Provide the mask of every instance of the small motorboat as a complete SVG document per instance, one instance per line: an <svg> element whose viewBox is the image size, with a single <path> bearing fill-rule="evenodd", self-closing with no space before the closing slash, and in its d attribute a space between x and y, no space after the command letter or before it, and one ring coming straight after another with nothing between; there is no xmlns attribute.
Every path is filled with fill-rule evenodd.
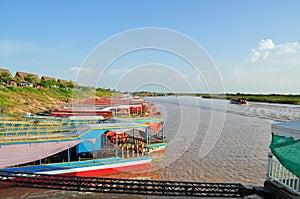
<svg viewBox="0 0 300 199"><path fill-rule="evenodd" d="M248 103L245 99L239 98L231 98L230 101L231 104L246 105L248 105Z"/></svg>

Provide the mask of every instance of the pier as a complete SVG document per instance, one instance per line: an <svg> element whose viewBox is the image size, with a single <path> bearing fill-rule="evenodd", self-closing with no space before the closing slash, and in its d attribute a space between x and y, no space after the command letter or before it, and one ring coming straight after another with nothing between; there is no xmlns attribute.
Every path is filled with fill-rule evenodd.
<svg viewBox="0 0 300 199"><path fill-rule="evenodd" d="M112 193L125 194L145 195L168 196L179 196L202 197L219 197L242 198L246 196L256 194L265 198L273 198L273 195L260 187L246 187L239 183L214 183L167 181L147 180L123 179L107 178L85 177L70 177L47 175L42 175L36 174L15 172L11 173L7 172L0 172L0 187L18 187L35 188L50 189L63 190L87 192Z"/></svg>

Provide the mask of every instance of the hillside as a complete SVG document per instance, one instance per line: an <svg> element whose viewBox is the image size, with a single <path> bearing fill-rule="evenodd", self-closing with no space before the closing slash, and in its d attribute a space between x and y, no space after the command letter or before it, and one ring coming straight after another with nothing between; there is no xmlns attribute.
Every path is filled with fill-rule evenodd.
<svg viewBox="0 0 300 199"><path fill-rule="evenodd" d="M39 89L31 88L27 87L23 88L13 86L7 87L0 86L0 105L3 110L5 115L23 115L27 113L37 113L47 111L53 108L57 108L69 102L73 99L81 99L89 97L100 97L109 95L110 96L114 93L110 91L94 91L96 90L88 87L83 87L79 89L72 90L57 88L51 88Z"/></svg>

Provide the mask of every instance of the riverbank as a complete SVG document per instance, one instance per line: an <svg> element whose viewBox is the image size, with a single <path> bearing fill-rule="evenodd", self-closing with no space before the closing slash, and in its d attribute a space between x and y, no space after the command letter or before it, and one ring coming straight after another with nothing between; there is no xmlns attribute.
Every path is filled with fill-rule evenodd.
<svg viewBox="0 0 300 199"><path fill-rule="evenodd" d="M228 100L232 98L242 98L247 100L248 101L257 102L276 103L285 104L289 104L300 105L300 95L284 94L247 94L239 93L233 94L229 93L223 94L217 94L197 93L167 93L147 92L136 92L135 95L139 95L145 97L149 96L153 97L158 96L195 96L204 98L219 99L224 99Z"/></svg>
<svg viewBox="0 0 300 199"><path fill-rule="evenodd" d="M22 88L13 86L7 87L0 86L0 109L3 110L4 115L10 116L14 116L23 115L27 113L35 113L46 112L53 108L58 108L66 104L71 102L72 99L83 99L89 97L95 97L110 96L116 93L111 91L96 90L92 88L88 87L83 87L76 89L47 88L42 89L38 89L26 87Z"/></svg>
<svg viewBox="0 0 300 199"><path fill-rule="evenodd" d="M266 95L264 94L196 94L196 96L200 96L203 98L222 99L226 99L228 100L232 98L242 98L247 100L248 101L257 102L276 103L285 104L289 104L300 105L300 95L292 95L272 94Z"/></svg>

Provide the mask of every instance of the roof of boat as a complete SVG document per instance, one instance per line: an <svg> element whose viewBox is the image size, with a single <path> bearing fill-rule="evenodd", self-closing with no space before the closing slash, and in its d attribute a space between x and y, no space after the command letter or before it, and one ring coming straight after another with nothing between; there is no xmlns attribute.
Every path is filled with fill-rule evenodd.
<svg viewBox="0 0 300 199"><path fill-rule="evenodd" d="M292 137L296 140L300 139L300 120L295 120L297 121L284 122L280 123L272 124L271 129L272 127L272 133L283 136L288 137Z"/></svg>

